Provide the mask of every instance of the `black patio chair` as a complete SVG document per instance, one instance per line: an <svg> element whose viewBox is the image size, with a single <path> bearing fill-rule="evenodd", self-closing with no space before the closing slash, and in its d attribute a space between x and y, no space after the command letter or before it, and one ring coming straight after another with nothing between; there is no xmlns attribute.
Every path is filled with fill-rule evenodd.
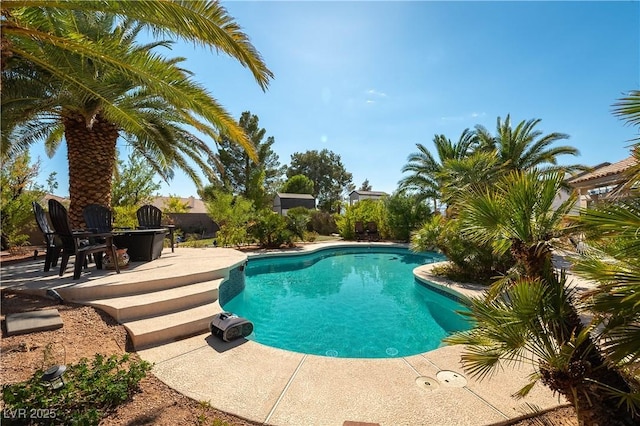
<svg viewBox="0 0 640 426"><path fill-rule="evenodd" d="M360 241L366 237L366 231L363 222L359 221L355 221L355 234L357 241Z"/></svg>
<svg viewBox="0 0 640 426"><path fill-rule="evenodd" d="M136 215L139 223L138 229L157 229L165 227L169 230L169 235L172 253L174 251L174 233L175 225L170 225L162 226L162 211L158 208L152 205L143 205L137 210Z"/></svg>
<svg viewBox="0 0 640 426"><path fill-rule="evenodd" d="M378 241L379 239L379 234L376 222L368 222L366 226L366 230L368 238L371 241Z"/></svg>
<svg viewBox="0 0 640 426"><path fill-rule="evenodd" d="M62 244L62 256L59 275L63 275L68 263L69 257L75 254L74 272L73 279L79 279L83 265L86 266L86 259L89 254L94 254L95 264L98 269L102 269L102 256L93 253L97 253L108 252L111 259L117 259L115 247L112 243L112 237L110 233L104 233L90 232L86 230L80 230L74 231L71 226L66 208L56 200L50 198L49 203L49 213L53 227ZM118 262L114 262L116 272L120 273ZM104 238L104 242L97 242L95 238Z"/></svg>
<svg viewBox="0 0 640 426"><path fill-rule="evenodd" d="M51 266L56 266L62 247L61 243L56 237L55 232L49 223L46 213L43 208L38 202L34 201L32 204L36 222L44 237L44 241L46 245L46 249L44 269L45 273L49 271Z"/></svg>
<svg viewBox="0 0 640 426"><path fill-rule="evenodd" d="M90 204L83 209L83 217L88 231L99 233L111 232L113 228L113 215L111 210L103 205L95 204Z"/></svg>

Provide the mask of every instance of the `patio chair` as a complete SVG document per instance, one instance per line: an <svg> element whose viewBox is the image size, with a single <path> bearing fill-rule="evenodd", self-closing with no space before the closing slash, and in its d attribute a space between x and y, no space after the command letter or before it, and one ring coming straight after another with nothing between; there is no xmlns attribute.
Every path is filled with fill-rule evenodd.
<svg viewBox="0 0 640 426"><path fill-rule="evenodd" d="M369 241L378 241L379 239L379 235L376 222L368 222L366 226L366 230Z"/></svg>
<svg viewBox="0 0 640 426"><path fill-rule="evenodd" d="M111 210L103 205L95 204L90 204L83 209L83 217L88 231L99 233L111 232L113 227L113 215Z"/></svg>
<svg viewBox="0 0 640 426"><path fill-rule="evenodd" d="M46 249L44 269L45 273L49 271L51 266L56 266L62 247L60 241L56 238L54 230L49 223L46 213L43 208L38 202L34 201L32 204L36 222L44 237L44 241L46 245Z"/></svg>
<svg viewBox="0 0 640 426"><path fill-rule="evenodd" d="M355 221L355 234L357 241L360 241L366 237L366 231L363 222L359 221Z"/></svg>
<svg viewBox="0 0 640 426"><path fill-rule="evenodd" d="M174 252L174 233L175 225L170 225L162 226L162 211L158 208L152 205L143 205L137 210L136 215L139 223L138 229L156 229L165 227L168 228L172 252Z"/></svg>
<svg viewBox="0 0 640 426"><path fill-rule="evenodd" d="M72 230L67 211L63 205L54 199L49 199L49 213L53 227L57 236L59 237L62 243L62 256L59 275L63 275L68 263L69 257L75 254L74 272L73 279L79 279L83 265L86 267L86 261L87 255L97 253L108 252L112 259L116 259L116 250L112 243L112 236L108 233L103 233L89 232L85 230L79 231ZM102 256L93 255L97 269L102 269ZM105 242L96 242L95 237L105 239ZM114 262L117 274L120 272L117 262Z"/></svg>

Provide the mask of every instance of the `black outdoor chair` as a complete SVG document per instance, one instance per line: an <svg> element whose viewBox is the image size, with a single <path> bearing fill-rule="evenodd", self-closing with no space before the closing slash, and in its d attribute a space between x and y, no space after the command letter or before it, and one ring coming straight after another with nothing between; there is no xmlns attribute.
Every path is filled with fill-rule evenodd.
<svg viewBox="0 0 640 426"><path fill-rule="evenodd" d="M356 222L355 223L355 234L357 241L360 241L366 237L366 231L362 221L358 221Z"/></svg>
<svg viewBox="0 0 640 426"><path fill-rule="evenodd" d="M162 211L158 208L152 205L143 205L137 210L136 215L139 223L138 229L158 229L164 227L168 229L172 252L174 252L174 233L175 225L170 225L162 226Z"/></svg>
<svg viewBox="0 0 640 426"><path fill-rule="evenodd" d="M113 215L111 210L103 205L95 204L90 204L83 209L83 217L88 231L99 233L107 233L112 231L113 225Z"/></svg>
<svg viewBox="0 0 640 426"><path fill-rule="evenodd" d="M39 203L34 201L32 204L36 222L44 237L44 241L46 245L46 251L44 269L45 273L49 271L51 266L56 266L62 247L60 241L56 238L54 230L49 223L46 213L43 208Z"/></svg>
<svg viewBox="0 0 640 426"><path fill-rule="evenodd" d="M379 234L376 222L368 222L366 226L367 226L366 232L367 232L368 239L371 241L378 241L379 239Z"/></svg>
<svg viewBox="0 0 640 426"><path fill-rule="evenodd" d="M87 255L97 253L108 252L111 259L117 259L115 247L112 243L112 236L108 233L89 232L85 230L77 231L72 230L67 211L65 207L54 199L49 199L49 213L53 227L62 244L62 256L59 275L63 275L68 263L69 257L75 254L74 272L73 279L79 279L83 265L86 266L86 261ZM98 255L94 255L95 264L98 269L102 269L102 256ZM121 273L120 272L117 260L114 264L117 273ZM104 238L105 242L96 242L95 238Z"/></svg>

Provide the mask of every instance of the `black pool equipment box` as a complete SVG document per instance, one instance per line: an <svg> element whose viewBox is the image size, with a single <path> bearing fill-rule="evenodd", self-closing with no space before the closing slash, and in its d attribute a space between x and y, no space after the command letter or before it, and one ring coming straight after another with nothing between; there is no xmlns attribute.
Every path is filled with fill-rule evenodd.
<svg viewBox="0 0 640 426"><path fill-rule="evenodd" d="M248 320L229 312L223 312L216 315L210 323L210 330L212 334L225 341L229 342L235 339L248 336L253 332L253 324Z"/></svg>

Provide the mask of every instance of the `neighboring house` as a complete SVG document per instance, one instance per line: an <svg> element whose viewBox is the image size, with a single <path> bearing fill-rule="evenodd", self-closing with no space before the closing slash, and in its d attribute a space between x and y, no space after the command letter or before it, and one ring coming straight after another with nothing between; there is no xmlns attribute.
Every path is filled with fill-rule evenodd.
<svg viewBox="0 0 640 426"><path fill-rule="evenodd" d="M577 191L579 195L579 204L580 208L588 208L594 203L603 200L610 200L619 197L623 197L627 194L619 190L627 181L625 171L636 164L635 158L632 156L613 164L607 163L603 163L595 167L589 172L582 173L567 180L567 183Z"/></svg>
<svg viewBox="0 0 640 426"><path fill-rule="evenodd" d="M192 196L187 198L181 197L179 198L180 202L187 205L188 213L207 213L206 207L204 203L201 199L197 199ZM164 211L166 205L172 197L165 197L161 196L159 197L155 197L151 203L153 205L159 208Z"/></svg>
<svg viewBox="0 0 640 426"><path fill-rule="evenodd" d="M273 206L273 211L281 215L286 216L289 209L297 207L304 207L308 209L315 209L316 205L316 200L312 195L308 194L282 193L277 193L274 199Z"/></svg>
<svg viewBox="0 0 640 426"><path fill-rule="evenodd" d="M350 193L349 198L349 204L352 205L359 201L366 199L378 200L389 195L385 192L379 191L371 191L355 190Z"/></svg>
<svg viewBox="0 0 640 426"><path fill-rule="evenodd" d="M187 198L179 197L180 202L187 205L187 213L168 213L168 215L175 226L186 233L197 234L203 237L209 237L214 236L220 228L218 224L208 215L205 202L192 196ZM155 197L151 204L163 210L164 210L171 197Z"/></svg>

